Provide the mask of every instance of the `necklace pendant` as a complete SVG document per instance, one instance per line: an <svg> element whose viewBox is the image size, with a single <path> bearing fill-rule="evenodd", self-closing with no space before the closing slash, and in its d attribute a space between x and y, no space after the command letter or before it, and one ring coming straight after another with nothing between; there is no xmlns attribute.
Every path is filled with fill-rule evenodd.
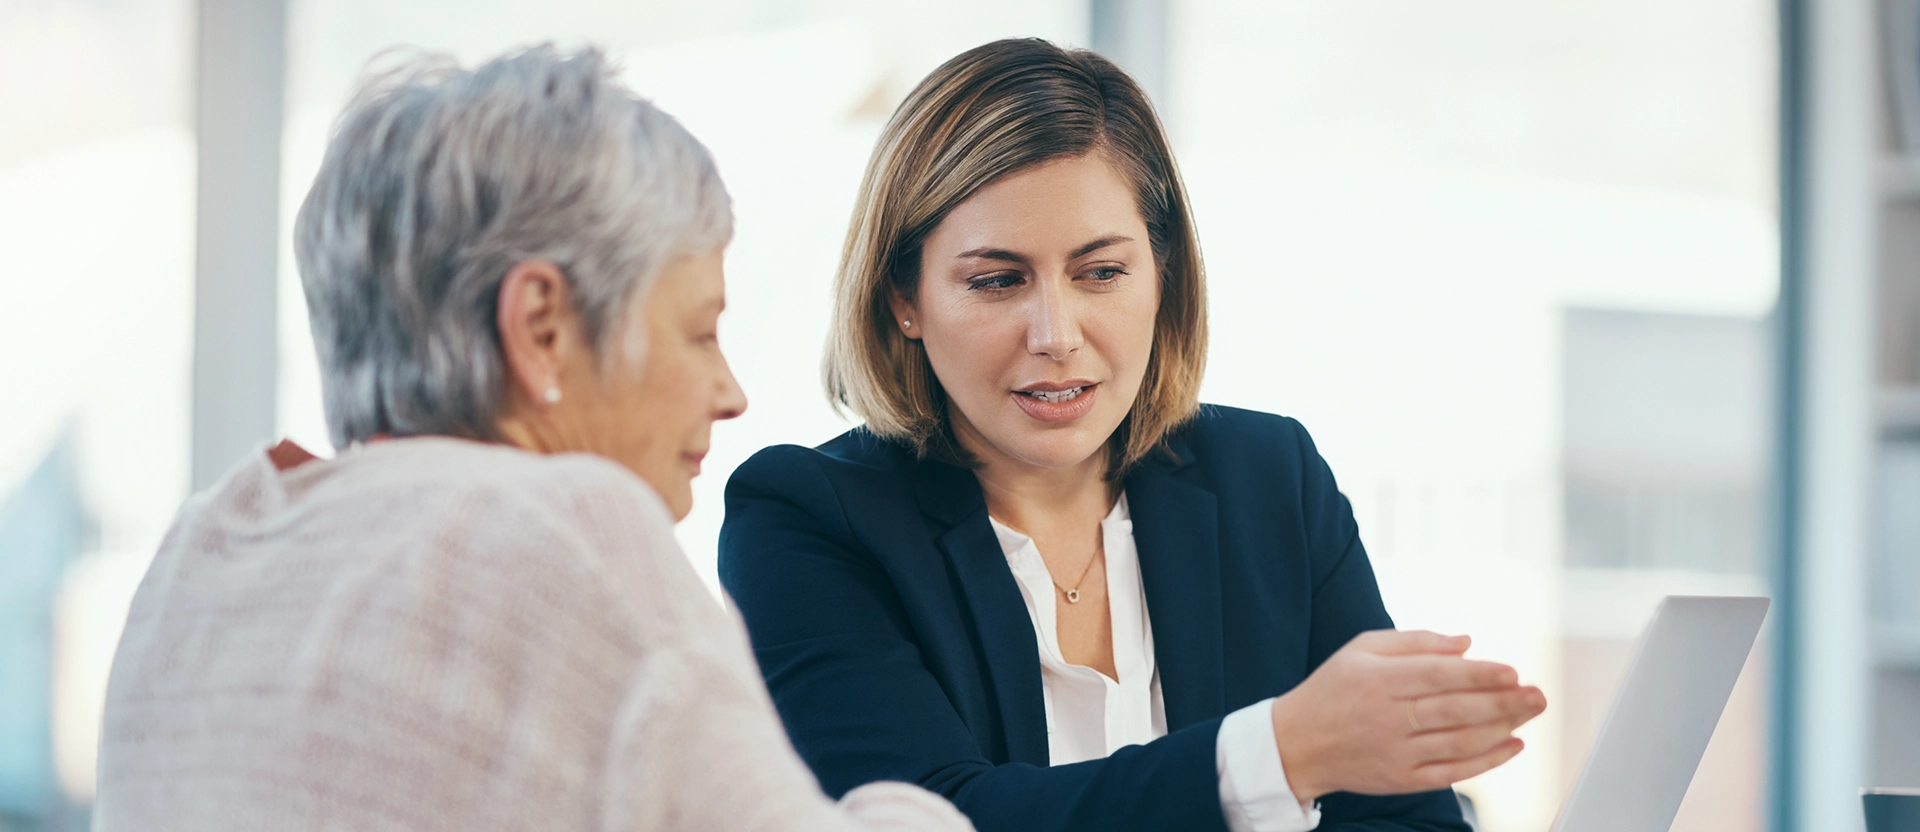
<svg viewBox="0 0 1920 832"><path fill-rule="evenodd" d="M1069 603L1077 604L1080 599L1080 593L1077 587L1065 591L1065 596Z"/></svg>

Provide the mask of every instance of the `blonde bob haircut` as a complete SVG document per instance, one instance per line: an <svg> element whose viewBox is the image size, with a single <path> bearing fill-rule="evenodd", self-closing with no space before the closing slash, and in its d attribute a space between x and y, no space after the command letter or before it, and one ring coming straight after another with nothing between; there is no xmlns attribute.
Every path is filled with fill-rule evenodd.
<svg viewBox="0 0 1920 832"><path fill-rule="evenodd" d="M906 338L891 318L889 291L911 301L918 291L923 243L951 210L989 182L1056 160L1099 152L1129 180L1155 256L1161 291L1149 363L1130 411L1109 442L1107 475L1117 479L1162 443L1166 435L1196 414L1207 346L1204 272L1186 194L1161 124L1141 88L1112 62L1091 51L1064 49L1039 39L1006 39L968 50L937 68L910 93L885 126L864 175L835 283L834 317L823 371L828 394L838 407L865 419L870 433L912 446L918 455L970 467L978 464L956 441L946 413L947 400L920 342Z"/></svg>

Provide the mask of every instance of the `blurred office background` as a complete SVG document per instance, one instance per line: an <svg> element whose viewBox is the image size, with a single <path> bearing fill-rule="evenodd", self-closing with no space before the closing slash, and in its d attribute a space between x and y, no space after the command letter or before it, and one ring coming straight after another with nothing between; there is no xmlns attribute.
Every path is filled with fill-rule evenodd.
<svg viewBox="0 0 1920 832"><path fill-rule="evenodd" d="M1300 417L1342 480L1400 626L1474 633L1480 654L1514 663L1554 701L1516 762L1465 785L1487 832L1545 829L1574 778L1656 600L1666 593L1774 595L1777 603L1674 829L1748 831L1857 829L1859 786L1920 784L1920 170L1897 151L1879 55L1887 10L1870 0L555 0L0 0L0 555L0 830L85 828L102 688L127 601L178 504L251 447L284 434L317 451L329 448L287 229L355 77L394 47L447 51L469 63L535 40L598 44L622 58L631 85L679 117L712 148L737 202L723 342L753 403L744 419L721 426L681 541L711 582L723 484L734 466L767 443L817 443L845 430L816 383L832 271L863 165L883 119L919 77L956 52L1000 36L1035 36L1109 52L1143 79L1163 111L1195 203L1214 297L1207 400Z"/></svg>

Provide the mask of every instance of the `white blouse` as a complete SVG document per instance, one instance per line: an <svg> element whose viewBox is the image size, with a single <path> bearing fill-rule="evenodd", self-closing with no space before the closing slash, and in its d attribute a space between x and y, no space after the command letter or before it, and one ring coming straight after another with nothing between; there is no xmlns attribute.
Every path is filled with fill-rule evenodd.
<svg viewBox="0 0 1920 832"><path fill-rule="evenodd" d="M1124 493L1102 523L1116 680L1088 667L1067 663L1059 645L1056 611L1059 594L1033 539L994 519L992 525L1027 607L1038 640L1051 765L1059 765L1102 758L1127 745L1144 744L1167 734L1162 690L1155 661L1154 642L1127 500ZM1218 734L1216 759L1222 807L1232 832L1305 832L1318 826L1319 807L1303 807L1288 787L1273 733L1270 698L1227 715Z"/></svg>

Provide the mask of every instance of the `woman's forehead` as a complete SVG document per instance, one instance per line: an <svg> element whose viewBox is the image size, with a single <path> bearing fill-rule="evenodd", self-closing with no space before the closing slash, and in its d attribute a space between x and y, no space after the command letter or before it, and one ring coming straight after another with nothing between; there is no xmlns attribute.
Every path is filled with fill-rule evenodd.
<svg viewBox="0 0 1920 832"><path fill-rule="evenodd" d="M649 302L667 306L679 311L704 311L710 309L716 313L725 306L725 285L722 253L715 252L708 254L676 258L663 268L649 294Z"/></svg>
<svg viewBox="0 0 1920 832"><path fill-rule="evenodd" d="M1140 216L1128 182L1119 171L1096 154L1053 162L1011 175L981 188L954 208L929 237L929 246L956 253L982 249L1035 249L1034 253L1076 248L1098 239L1135 236L1144 232L1145 222Z"/></svg>

